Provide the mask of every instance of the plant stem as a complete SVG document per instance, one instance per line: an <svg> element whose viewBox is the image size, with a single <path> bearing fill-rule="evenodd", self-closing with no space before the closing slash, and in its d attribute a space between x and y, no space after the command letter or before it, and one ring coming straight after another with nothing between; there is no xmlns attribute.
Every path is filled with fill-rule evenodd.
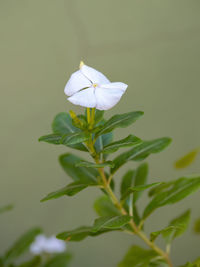
<svg viewBox="0 0 200 267"><path fill-rule="evenodd" d="M143 231L141 231L140 227L138 227L135 223L133 219L129 223L134 232L131 234L135 234L141 238L149 247L155 251L166 261L169 266L169 267L173 267L172 263L169 257L168 253L159 248L156 244L149 239ZM110 197L110 198L113 203L121 213L123 215L127 215L127 213L118 199L114 193L110 186L110 182L112 178L112 176L107 180L104 170L104 168L99 168L98 170L102 179L103 185L104 188ZM95 151L92 140L91 141L89 144L90 150L91 151L93 155L92 155L94 159L97 164L101 163L99 160L99 158L94 156Z"/></svg>
<svg viewBox="0 0 200 267"><path fill-rule="evenodd" d="M90 108L87 108L87 119L89 125L91 120L90 115Z"/></svg>

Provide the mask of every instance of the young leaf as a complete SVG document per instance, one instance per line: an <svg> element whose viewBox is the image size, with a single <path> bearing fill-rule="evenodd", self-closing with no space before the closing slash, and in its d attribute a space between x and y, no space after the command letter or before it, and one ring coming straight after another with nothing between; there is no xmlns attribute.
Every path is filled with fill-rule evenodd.
<svg viewBox="0 0 200 267"><path fill-rule="evenodd" d="M92 183L92 182L95 183L99 174L97 170L93 168L79 167L78 167L75 165L83 161L84 160L70 153L66 153L68 154L61 155L59 159L61 165L66 173L75 181L80 181L80 183L82 182L83 184Z"/></svg>
<svg viewBox="0 0 200 267"><path fill-rule="evenodd" d="M62 112L58 114L57 114L53 121L52 125L52 129L54 133L57 133L62 135L75 132L77 131L77 128L72 124L72 120L69 114L65 113L66 112Z"/></svg>
<svg viewBox="0 0 200 267"><path fill-rule="evenodd" d="M94 225L92 231L94 232L98 232L99 230L106 229L119 229L123 226L127 224L131 219L131 217L127 215L122 215L118 216L109 216L101 217L95 220Z"/></svg>
<svg viewBox="0 0 200 267"><path fill-rule="evenodd" d="M200 185L200 177L190 178L183 177L176 180L172 183L171 181L170 183L171 187L163 192L162 191L159 193L155 195L155 196L150 202L147 206L144 211L143 217L144 219L148 217L154 210L162 206L173 204L181 200L199 189Z"/></svg>
<svg viewBox="0 0 200 267"><path fill-rule="evenodd" d="M94 204L94 208L96 212L99 216L113 216L120 215L120 213L119 211L114 205L111 201L108 196L102 196L96 200Z"/></svg>
<svg viewBox="0 0 200 267"><path fill-rule="evenodd" d="M51 144L55 144L57 145L61 144L60 142L62 138L62 135L60 134L48 134L50 135L45 135L40 137L39 140L39 142L46 142Z"/></svg>
<svg viewBox="0 0 200 267"><path fill-rule="evenodd" d="M185 168L191 164L196 158L199 152L199 149L196 149L192 151L187 154L175 162L175 168L179 169L184 168Z"/></svg>
<svg viewBox="0 0 200 267"><path fill-rule="evenodd" d="M152 141L146 141L138 145L132 149L116 157L113 162L114 162L115 166L111 171L114 173L123 165L127 162L131 160L132 160L136 161L145 159L149 154L153 153L157 153L161 151L169 145L171 141L171 139L169 138L163 137L165 138L156 139Z"/></svg>
<svg viewBox="0 0 200 267"><path fill-rule="evenodd" d="M103 153L107 154L115 152L120 148L123 147L128 147L136 145L142 142L142 140L137 137L133 135L129 135L129 136L125 138L115 142L113 142L103 147L105 148L100 152Z"/></svg>
<svg viewBox="0 0 200 267"><path fill-rule="evenodd" d="M139 111L135 111L137 112L131 112L123 114L117 115L115 115L112 117L101 126L99 131L95 134L98 136L112 131L113 129L118 128L123 128L128 126L134 122L138 119L143 115L143 112Z"/></svg>
<svg viewBox="0 0 200 267"><path fill-rule="evenodd" d="M132 246L127 253L122 261L122 262L119 263L118 267L137 267L135 266L142 267L148 267L151 260L158 256L158 255L154 250L150 250L144 249L140 247L136 246Z"/></svg>
<svg viewBox="0 0 200 267"><path fill-rule="evenodd" d="M45 197L40 201L42 202L53 199L56 199L66 195L68 196L72 196L78 193L89 186L95 184L82 184L79 182L74 182L54 192L49 193L46 197Z"/></svg>
<svg viewBox="0 0 200 267"><path fill-rule="evenodd" d="M100 164L84 161L82 161L78 163L77 162L76 166L79 167L96 168L103 168L109 166L109 167L113 167L115 165L111 162L113 161L109 161L102 163L98 163Z"/></svg>
<svg viewBox="0 0 200 267"><path fill-rule="evenodd" d="M142 191L143 191L152 187L153 186L160 184L160 182L156 182L151 184L142 185L131 187L130 186L124 194L123 196L122 194L121 200L123 200L128 197L131 193L136 193Z"/></svg>
<svg viewBox="0 0 200 267"><path fill-rule="evenodd" d="M56 255L51 258L45 263L43 267L68 267L72 257L70 256L72 255L66 252L65 253L61 253L57 255Z"/></svg>
<svg viewBox="0 0 200 267"><path fill-rule="evenodd" d="M0 213L3 213L9 211L13 209L13 205L9 204L11 205L8 205L0 207Z"/></svg>
<svg viewBox="0 0 200 267"><path fill-rule="evenodd" d="M73 132L81 131L75 127L72 122L72 120L69 114L65 113L66 112L61 112L55 117L53 121L52 126L53 133L58 134L59 134L62 136L66 134L75 133ZM84 144L74 144L72 145L67 145L70 147L79 150L84 151L88 151Z"/></svg>
<svg viewBox="0 0 200 267"><path fill-rule="evenodd" d="M33 228L25 233L22 237L18 239L10 249L6 252L5 257L5 262L8 263L12 260L14 260L17 258L26 251L34 240L37 235L41 233L41 229L39 228Z"/></svg>
<svg viewBox="0 0 200 267"><path fill-rule="evenodd" d="M84 132L77 132L73 133L70 133L65 135L61 138L60 143L66 145L74 145L80 143L81 143L88 140L90 138L89 134L85 134Z"/></svg>

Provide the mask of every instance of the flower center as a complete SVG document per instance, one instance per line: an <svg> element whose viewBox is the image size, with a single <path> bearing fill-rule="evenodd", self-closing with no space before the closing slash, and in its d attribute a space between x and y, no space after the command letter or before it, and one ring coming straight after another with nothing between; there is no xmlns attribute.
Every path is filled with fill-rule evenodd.
<svg viewBox="0 0 200 267"><path fill-rule="evenodd" d="M95 88L99 85L95 83L91 85L94 87Z"/></svg>

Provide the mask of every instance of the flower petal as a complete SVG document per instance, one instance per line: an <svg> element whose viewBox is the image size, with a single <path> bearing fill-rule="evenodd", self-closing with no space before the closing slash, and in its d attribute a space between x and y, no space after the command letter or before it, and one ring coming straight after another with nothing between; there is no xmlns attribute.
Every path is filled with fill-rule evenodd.
<svg viewBox="0 0 200 267"><path fill-rule="evenodd" d="M100 87L96 87L95 94L97 103L96 104L96 108L100 110L107 110L111 108L117 104L126 90L127 86L126 84L122 83L112 83L104 85L103 85Z"/></svg>
<svg viewBox="0 0 200 267"><path fill-rule="evenodd" d="M77 105L81 106L86 107L92 108L96 106L96 98L94 92L94 87L90 87L90 88L85 89L78 92L68 98L69 101L74 104Z"/></svg>
<svg viewBox="0 0 200 267"><path fill-rule="evenodd" d="M88 65L83 65L80 69L83 74L93 83L98 84L103 84L110 83L110 82L105 75L104 75L100 72L91 67L87 66Z"/></svg>
<svg viewBox="0 0 200 267"><path fill-rule="evenodd" d="M87 79L85 75L79 70L75 72L74 72L71 76L66 85L64 91L67 96L70 96L84 88L90 87L91 85L91 83L89 79Z"/></svg>

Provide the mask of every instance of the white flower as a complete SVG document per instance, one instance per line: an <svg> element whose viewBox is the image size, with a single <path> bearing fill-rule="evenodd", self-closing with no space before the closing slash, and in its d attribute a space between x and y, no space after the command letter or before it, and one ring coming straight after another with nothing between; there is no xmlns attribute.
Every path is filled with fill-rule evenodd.
<svg viewBox="0 0 200 267"><path fill-rule="evenodd" d="M119 82L111 82L100 72L88 66L81 62L80 65L80 69L72 74L64 89L65 94L70 97L68 99L71 103L85 107L92 108L96 108L99 110L107 110L111 108L117 104L127 88L126 84Z"/></svg>
<svg viewBox="0 0 200 267"><path fill-rule="evenodd" d="M66 249L66 244L64 241L60 240L53 236L52 236L48 238L46 236L42 235L38 235L35 239L35 241L31 244L30 249L31 253L35 255L38 255L44 253L61 253L65 251Z"/></svg>

